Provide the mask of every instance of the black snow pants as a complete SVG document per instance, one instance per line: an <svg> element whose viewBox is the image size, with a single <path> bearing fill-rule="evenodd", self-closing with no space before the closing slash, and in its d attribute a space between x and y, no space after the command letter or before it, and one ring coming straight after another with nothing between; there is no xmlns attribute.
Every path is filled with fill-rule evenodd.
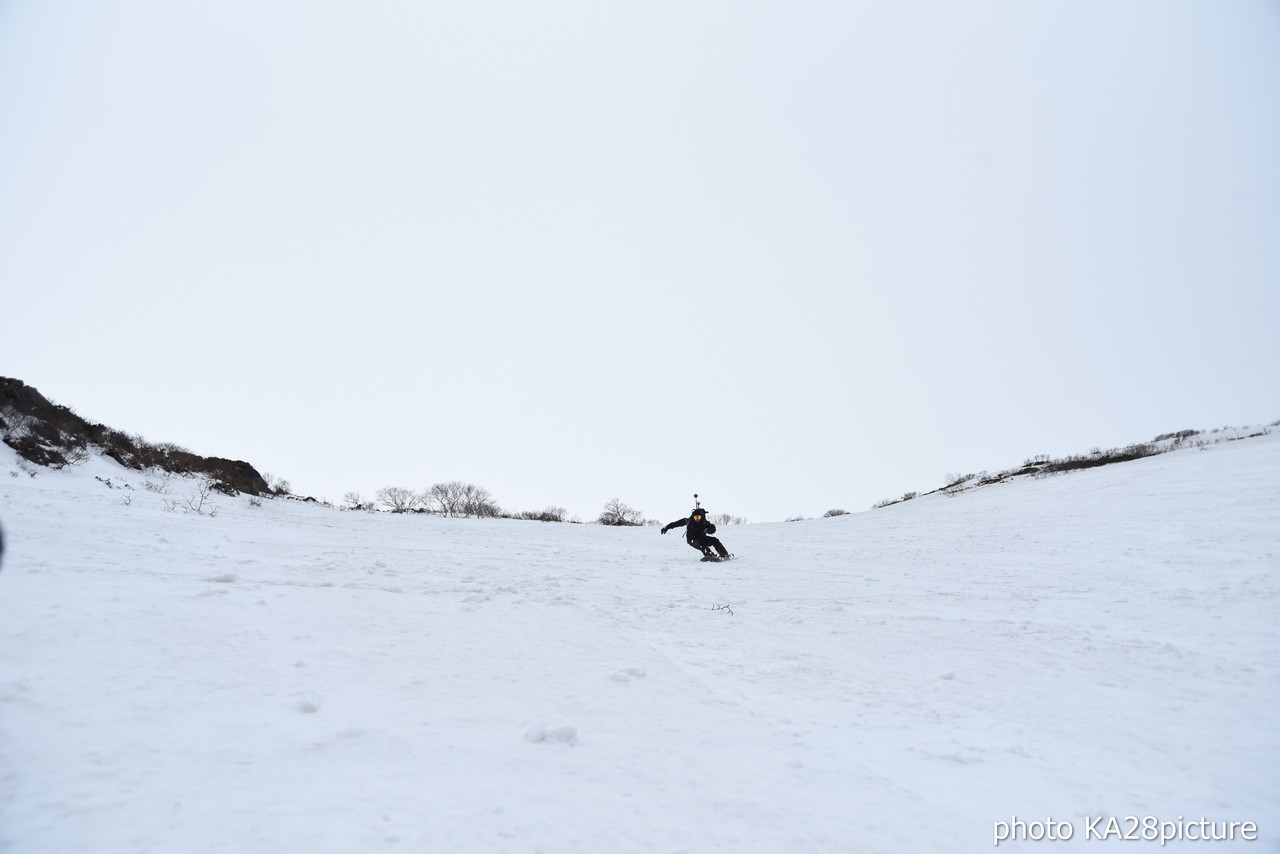
<svg viewBox="0 0 1280 854"><path fill-rule="evenodd" d="M719 539L713 536L706 535L704 536L691 536L687 538L688 545L701 551L706 555L710 555L713 547L720 557L726 557L729 553Z"/></svg>

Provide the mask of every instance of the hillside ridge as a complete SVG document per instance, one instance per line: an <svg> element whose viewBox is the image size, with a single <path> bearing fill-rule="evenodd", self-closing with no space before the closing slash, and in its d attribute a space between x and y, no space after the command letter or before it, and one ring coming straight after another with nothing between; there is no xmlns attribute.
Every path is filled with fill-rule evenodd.
<svg viewBox="0 0 1280 854"><path fill-rule="evenodd" d="M140 471L155 467L176 474L204 475L210 479L212 488L227 494L243 493L256 496L267 494L271 491L264 477L249 462L197 455L173 443L151 443L140 437L87 420L68 407L53 403L35 388L17 379L0 376L0 438L27 462L54 469L59 469L85 461L95 448L127 468Z"/></svg>

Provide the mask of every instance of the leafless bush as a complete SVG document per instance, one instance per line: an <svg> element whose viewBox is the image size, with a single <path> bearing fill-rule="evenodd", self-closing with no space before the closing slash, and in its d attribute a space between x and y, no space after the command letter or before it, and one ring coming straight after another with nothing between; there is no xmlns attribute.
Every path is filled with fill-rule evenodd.
<svg viewBox="0 0 1280 854"><path fill-rule="evenodd" d="M524 511L518 514L516 518L525 520L551 522L566 522L568 518L568 513L565 508L556 506L549 506L541 511Z"/></svg>
<svg viewBox="0 0 1280 854"><path fill-rule="evenodd" d="M824 518L828 518L837 517L845 515L849 515L849 511L837 508L829 510L824 514Z"/></svg>
<svg viewBox="0 0 1280 854"><path fill-rule="evenodd" d="M1115 448L1105 451L1099 448L1092 449L1088 456L1075 455L1053 460L1047 463L1045 471L1055 473L1095 467L1139 459L1160 453L1159 449L1149 444L1134 444L1121 449Z"/></svg>
<svg viewBox="0 0 1280 854"><path fill-rule="evenodd" d="M375 509L375 505L374 501L367 499L358 492L350 491L344 495L343 501L343 505L352 510L371 510Z"/></svg>
<svg viewBox="0 0 1280 854"><path fill-rule="evenodd" d="M169 486L168 482L158 483L151 480L144 480L144 489L161 494L168 494L169 490Z"/></svg>
<svg viewBox="0 0 1280 854"><path fill-rule="evenodd" d="M31 435L34 427L39 422L35 418L11 409L6 409L3 414L5 426L4 431L7 437L16 441L26 438Z"/></svg>
<svg viewBox="0 0 1280 854"><path fill-rule="evenodd" d="M255 508L261 508L263 505L263 498L256 496L250 496L248 500L249 506Z"/></svg>
<svg viewBox="0 0 1280 854"><path fill-rule="evenodd" d="M743 525L748 524L748 520L743 517L730 515L726 513L716 514L710 517L711 521L718 526L737 525Z"/></svg>
<svg viewBox="0 0 1280 854"><path fill-rule="evenodd" d="M432 512L436 512L447 517L457 517L462 515L463 494L465 485L462 481L451 481L433 484L423 495L424 503Z"/></svg>
<svg viewBox="0 0 1280 854"><path fill-rule="evenodd" d="M464 517L493 518L501 516L501 509L487 489L474 484L465 484L464 497L462 504Z"/></svg>
<svg viewBox="0 0 1280 854"><path fill-rule="evenodd" d="M597 520L598 524L609 526L641 526L645 522L642 511L634 509L619 499L615 498L607 502Z"/></svg>
<svg viewBox="0 0 1280 854"><path fill-rule="evenodd" d="M1188 429L1158 435L1151 441L1154 443L1172 439L1176 441L1181 441L1198 435L1200 431L1196 430Z"/></svg>
<svg viewBox="0 0 1280 854"><path fill-rule="evenodd" d="M410 512L420 506L422 502L422 496L413 490L402 487L385 487L377 491L376 495L377 501L394 513L403 513Z"/></svg>
<svg viewBox="0 0 1280 854"><path fill-rule="evenodd" d="M447 517L495 517L501 514L501 508L496 504L488 490L475 484L459 481L451 481L433 484L423 495L423 504L431 510Z"/></svg>
<svg viewBox="0 0 1280 854"><path fill-rule="evenodd" d="M728 613L729 615L733 615L734 613L730 605L726 603L727 604L714 604L711 608L712 611L716 611Z"/></svg>
<svg viewBox="0 0 1280 854"><path fill-rule="evenodd" d="M213 481L205 480L200 483L195 493L185 498L184 502L187 512L193 512L200 515L207 514L212 517L216 516L218 512L218 507L210 503L209 499L214 486Z"/></svg>
<svg viewBox="0 0 1280 854"><path fill-rule="evenodd" d="M128 506L132 504L134 496L125 494L127 495L122 497L121 502L123 505Z"/></svg>
<svg viewBox="0 0 1280 854"><path fill-rule="evenodd" d="M289 495L292 491L291 483L287 480L268 473L263 473L263 478L267 483L272 494L277 495Z"/></svg>
<svg viewBox="0 0 1280 854"><path fill-rule="evenodd" d="M807 517L801 515L797 516L789 517L784 520L787 522L792 522L807 521Z"/></svg>

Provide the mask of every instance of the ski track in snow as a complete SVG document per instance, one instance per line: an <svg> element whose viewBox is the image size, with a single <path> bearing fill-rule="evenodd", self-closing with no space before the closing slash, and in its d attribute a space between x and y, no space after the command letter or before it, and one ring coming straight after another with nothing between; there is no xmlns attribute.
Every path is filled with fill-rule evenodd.
<svg viewBox="0 0 1280 854"><path fill-rule="evenodd" d="M1074 821L1077 839L1030 845L1083 848L1084 818L1103 814L1257 821L1258 843L1173 843L1168 848L1280 850L1279 693L1280 437L1271 436L947 497L938 495L832 520L723 528L720 535L739 560L702 565L680 539L655 530L341 512L295 501L218 498L217 517L168 512L140 475L98 458L79 468L0 482L8 552L0 580L0 852L603 852L976 851L991 847L993 822L1017 817ZM194 488L175 477L174 496Z"/></svg>

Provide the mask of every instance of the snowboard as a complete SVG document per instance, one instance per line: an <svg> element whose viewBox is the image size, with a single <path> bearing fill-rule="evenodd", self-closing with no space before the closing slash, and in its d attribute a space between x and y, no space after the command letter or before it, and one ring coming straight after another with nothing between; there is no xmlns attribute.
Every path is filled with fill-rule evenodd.
<svg viewBox="0 0 1280 854"><path fill-rule="evenodd" d="M700 560L700 562L722 562L732 560L735 556L731 554L730 555L723 557L716 555L703 556Z"/></svg>

